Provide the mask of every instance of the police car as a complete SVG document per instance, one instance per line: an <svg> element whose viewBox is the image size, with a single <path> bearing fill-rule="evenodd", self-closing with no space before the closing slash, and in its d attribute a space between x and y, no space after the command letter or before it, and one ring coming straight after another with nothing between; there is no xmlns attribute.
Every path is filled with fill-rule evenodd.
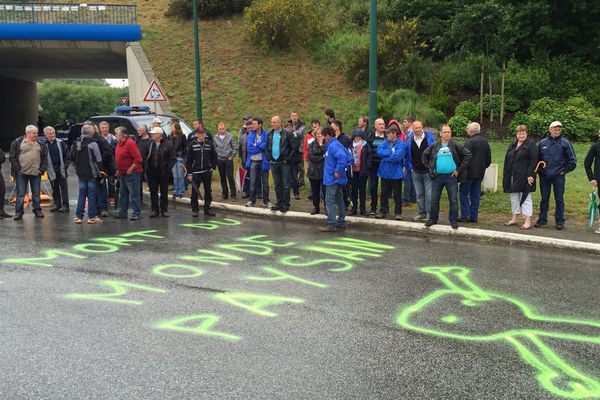
<svg viewBox="0 0 600 400"><path fill-rule="evenodd" d="M109 115L94 116L87 118L97 125L101 122L105 121L109 123L111 133L114 133L115 128L124 126L131 135L136 135L137 128L144 125L150 129L152 125L152 121L156 118L161 119L161 127L167 136L171 133L169 123L173 118L178 118L183 133L186 137L193 131L184 121L173 115L163 114L156 114L150 111L150 107L146 106L120 106L115 108L113 113ZM79 134L77 134L76 139Z"/></svg>

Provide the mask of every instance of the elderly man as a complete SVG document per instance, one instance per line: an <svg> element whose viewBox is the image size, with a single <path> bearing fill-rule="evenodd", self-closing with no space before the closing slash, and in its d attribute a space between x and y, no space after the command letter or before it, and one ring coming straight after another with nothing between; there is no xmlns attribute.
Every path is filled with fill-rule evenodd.
<svg viewBox="0 0 600 400"><path fill-rule="evenodd" d="M49 126L44 128L44 134L46 138L46 147L48 156L47 167L48 177L51 183L53 200L54 205L49 212L70 212L67 178L67 172L70 162L69 151L66 142L56 138L56 130Z"/></svg>
<svg viewBox="0 0 600 400"><path fill-rule="evenodd" d="M215 213L210 208L212 200L212 172L217 167L218 157L213 141L206 139L206 133L203 129L196 132L196 138L187 145L185 165L187 173L187 180L193 186L191 198L192 217L198 217L199 209L200 185L204 185L204 216L215 216Z"/></svg>
<svg viewBox="0 0 600 400"><path fill-rule="evenodd" d="M577 159L572 144L562 134L562 123L559 121L553 121L549 127L549 136L540 141L538 145L540 161L544 161L547 165L539 171L540 179L540 190L541 194L540 213L537 221L534 226L539 229L547 224L547 215L549 207L550 189L553 187L555 203L555 217L556 229L560 230L564 229L564 199L565 175L575 169L577 164Z"/></svg>
<svg viewBox="0 0 600 400"><path fill-rule="evenodd" d="M293 153L295 149L293 141L293 133L287 131L283 128L281 116L274 116L271 120L271 124L272 130L268 133L267 142L266 154L270 163L276 195L276 205L270 208L274 211L288 212L290 206L290 182L291 178L290 173L290 168L294 155Z"/></svg>
<svg viewBox="0 0 600 400"><path fill-rule="evenodd" d="M115 155L117 175L120 179L120 191L118 203L118 213L116 218L123 219L127 218L130 200L132 207L132 213L130 220L135 221L140 218L140 195L141 197L140 186L141 176L143 172L142 163L142 157L138 148L134 140L130 138L126 128L119 127L115 130L118 142Z"/></svg>
<svg viewBox="0 0 600 400"><path fill-rule="evenodd" d="M429 213L431 201L432 181L429 171L422 162L422 156L426 149L433 144L435 140L431 131L424 131L422 122L417 120L413 122L412 127L413 132L409 134L406 143L406 152L407 166L411 171L413 186L415 190L418 206L418 214L412 218L415 221L426 221Z"/></svg>
<svg viewBox="0 0 600 400"><path fill-rule="evenodd" d="M472 158L467 170L467 174L465 179L461 180L459 192L461 216L459 222L467 222L478 223L478 212L480 204L481 190L481 186L486 170L491 163L491 150L487 139L480 134L480 124L476 122L470 122L466 128L468 137L464 145L472 153Z"/></svg>
<svg viewBox="0 0 600 400"><path fill-rule="evenodd" d="M177 157L174 146L169 140L164 138L164 131L159 127L155 127L151 129L152 142L146 163L147 167L146 171L150 193L153 213L149 216L152 218L162 215L164 217L170 217L167 213L168 209L168 190L169 178ZM160 190L160 202L159 199L159 188Z"/></svg>
<svg viewBox="0 0 600 400"><path fill-rule="evenodd" d="M41 210L40 197L40 193L41 177L44 173L47 165L47 150L44 144L38 138L38 128L33 125L28 125L25 129L25 134L13 141L10 147L9 158L11 166L11 175L15 178L17 187L17 196L15 210L14 220L21 220L24 212L24 199L28 186L30 184L33 203L33 212L36 217L43 219L44 215Z"/></svg>
<svg viewBox="0 0 600 400"><path fill-rule="evenodd" d="M103 183L99 186L99 190L108 195L109 203L114 203L116 200L115 173L114 158L114 153L116 148L117 142L117 137L110 132L110 126L108 122L103 121L98 124L100 133L110 147L112 151L113 158L109 164L105 166L108 176L105 183Z"/></svg>
<svg viewBox="0 0 600 400"><path fill-rule="evenodd" d="M425 224L426 228L438 223L439 213L439 204L443 188L445 187L447 192L450 206L449 216L450 224L453 229L458 229L458 205L457 199L458 183L459 177L463 177L466 170L470 163L472 157L470 151L460 144L452 140L452 135L451 128L447 125L443 125L440 132L440 141L434 143L426 149L422 156L422 161L425 167L427 167L433 177L432 182L432 197L429 220Z"/></svg>
<svg viewBox="0 0 600 400"><path fill-rule="evenodd" d="M305 123L299 119L299 114L296 112L291 112L289 122L291 122L292 138L291 136L292 144L292 157L290 165L291 186L296 200L300 200L300 189L304 188L305 182L304 159L304 147Z"/></svg>
<svg viewBox="0 0 600 400"><path fill-rule="evenodd" d="M377 194L378 190L379 178L377 174L381 161L381 157L377 153L378 147L383 143L386 138L385 131L385 121L381 118L375 119L374 126L375 130L368 136L367 140L371 146L373 157L370 175L370 190L371 204L370 215L375 216L377 212L378 200L378 196Z"/></svg>

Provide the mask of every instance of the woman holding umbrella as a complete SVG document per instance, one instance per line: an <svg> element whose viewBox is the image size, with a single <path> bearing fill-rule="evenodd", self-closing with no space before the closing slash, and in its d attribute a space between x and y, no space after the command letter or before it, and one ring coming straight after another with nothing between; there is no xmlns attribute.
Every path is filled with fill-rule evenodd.
<svg viewBox="0 0 600 400"><path fill-rule="evenodd" d="M505 158L503 178L503 191L510 194L512 213L512 218L503 225L510 226L517 224L518 213L525 216L525 223L519 228L524 229L531 229L531 219L533 212L533 205L531 193L535 191L535 171L538 160L538 149L534 141L528 137L527 129L527 125L519 125L516 129L516 141L509 146Z"/></svg>

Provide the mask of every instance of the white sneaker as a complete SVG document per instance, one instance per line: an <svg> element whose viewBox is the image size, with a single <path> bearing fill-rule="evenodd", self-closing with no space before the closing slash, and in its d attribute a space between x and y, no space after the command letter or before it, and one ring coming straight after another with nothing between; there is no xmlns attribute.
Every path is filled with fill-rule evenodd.
<svg viewBox="0 0 600 400"><path fill-rule="evenodd" d="M273 203L269 202L264 205L266 207L264 208L270 209L274 206L271 204Z"/></svg>
<svg viewBox="0 0 600 400"><path fill-rule="evenodd" d="M600 234L600 227L593 232Z"/></svg>
<svg viewBox="0 0 600 400"><path fill-rule="evenodd" d="M245 206L248 207L252 207L253 205L252 201L248 201Z"/></svg>

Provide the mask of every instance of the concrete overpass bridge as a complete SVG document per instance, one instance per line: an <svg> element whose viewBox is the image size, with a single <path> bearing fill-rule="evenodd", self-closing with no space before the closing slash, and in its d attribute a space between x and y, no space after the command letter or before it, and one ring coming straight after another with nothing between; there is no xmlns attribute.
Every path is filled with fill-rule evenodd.
<svg viewBox="0 0 600 400"><path fill-rule="evenodd" d="M136 5L73 4L28 3L17 2L13 3L0 3L0 117L3 127L0 131L0 143L21 135L26 125L37 123L39 106L36 87L38 82L47 78L104 78L129 79L130 100L132 104L141 104L146 89L155 76L138 42L142 37L141 27L137 22ZM168 106L163 105L158 111L167 111Z"/></svg>

